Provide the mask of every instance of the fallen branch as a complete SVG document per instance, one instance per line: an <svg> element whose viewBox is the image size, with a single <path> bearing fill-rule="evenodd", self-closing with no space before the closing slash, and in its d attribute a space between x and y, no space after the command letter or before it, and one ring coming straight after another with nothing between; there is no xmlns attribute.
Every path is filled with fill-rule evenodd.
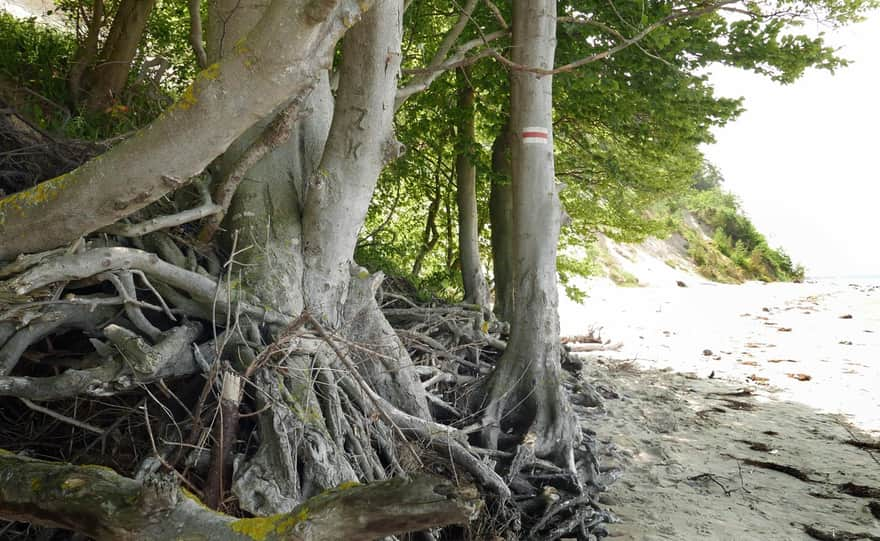
<svg viewBox="0 0 880 541"><path fill-rule="evenodd" d="M0 296L5 289L14 295L24 296L53 283L88 278L104 272L115 270L136 270L178 289L185 291L197 299L209 303L213 302L218 284L210 278L164 261L154 254L133 248L113 247L93 249L80 254L66 255L48 260L44 263L34 267L0 285ZM254 306L245 302L236 303L242 312L273 324L285 325L292 319L283 314ZM218 299L216 304L219 311L225 313L232 309L231 303Z"/></svg>
<svg viewBox="0 0 880 541"><path fill-rule="evenodd" d="M169 478L149 478L143 482L121 476L110 469L50 462L23 457L0 450L0 512L2 518L77 531L101 541L123 539L137 540L176 539L195 536L216 541L299 541L329 539L372 539L456 523L466 523L480 506L477 490L469 486L458 487L446 480L426 475L362 485L344 485L309 499L289 512L265 517L239 519L212 511L184 492Z"/></svg>
<svg viewBox="0 0 880 541"><path fill-rule="evenodd" d="M0 376L0 396L12 396L37 401L51 401L80 396L111 396L160 379L184 376L197 372L201 369L194 359L191 344L201 332L201 324L188 323L164 333L163 338L156 346L150 346L123 329L113 326L107 327L121 349L120 355L104 359L99 367L82 370L70 369L56 376L44 377L22 377Z"/></svg>
<svg viewBox="0 0 880 541"><path fill-rule="evenodd" d="M580 343L569 345L568 348L570 352L575 353L598 351L619 351L623 346L623 342L616 342L607 344L597 343Z"/></svg>

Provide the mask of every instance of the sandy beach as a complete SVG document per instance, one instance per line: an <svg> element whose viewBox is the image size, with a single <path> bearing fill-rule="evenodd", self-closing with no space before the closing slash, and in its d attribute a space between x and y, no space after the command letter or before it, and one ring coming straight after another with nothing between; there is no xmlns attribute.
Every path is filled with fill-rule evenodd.
<svg viewBox="0 0 880 541"><path fill-rule="evenodd" d="M682 288L675 284L622 288L603 280L590 281L584 286L590 297L582 304L561 298L561 326L563 335L579 335L598 328L603 338L623 344L619 351L603 353L613 358L634 360L643 368L669 368L678 371L760 387L779 399L796 401L825 412L841 414L862 429L880 435L880 281L816 280L801 284L786 283L727 285L710 283L691 277Z"/></svg>
<svg viewBox="0 0 880 541"><path fill-rule="evenodd" d="M618 350L579 354L586 362L583 376L605 395L603 408L579 408L586 426L598 434L603 465L617 480L603 496L604 503L622 521L610 527L614 539L650 540L669 539L775 539L880 539L880 451L857 446L859 442L877 442L880 427L880 281L818 280L800 284L766 284L722 285L709 283L691 275L683 288L668 280L645 287L621 288L601 279L583 284L590 296L583 304L561 299L561 322L563 335L581 335L597 329L604 340L623 343Z"/></svg>

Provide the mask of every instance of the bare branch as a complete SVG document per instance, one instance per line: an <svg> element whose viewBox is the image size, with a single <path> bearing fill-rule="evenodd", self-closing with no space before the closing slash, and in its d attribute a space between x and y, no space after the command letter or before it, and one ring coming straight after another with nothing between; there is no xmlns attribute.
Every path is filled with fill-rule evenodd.
<svg viewBox="0 0 880 541"><path fill-rule="evenodd" d="M126 237L139 237L159 230L178 226L210 216L222 213L224 209L219 205L213 203L207 190L199 186L205 191L202 195L202 202L199 206L171 215L160 216L135 224L116 224L103 228L101 232Z"/></svg>
<svg viewBox="0 0 880 541"><path fill-rule="evenodd" d="M199 241L208 242L212 239L219 227L233 199L235 192L248 170L267 154L288 140L294 124L305 113L299 109L305 96L294 99L286 106L248 149L244 152L230 169L225 178L220 181L215 189L214 198L217 202L219 209L204 225L199 235Z"/></svg>
<svg viewBox="0 0 880 541"><path fill-rule="evenodd" d="M721 2L709 4L693 10L683 10L675 11L662 19L649 25L630 38L626 38L615 46L595 54L553 69L546 69L518 64L508 59L496 51L490 49L492 56L501 63L513 70L524 71L541 75L552 75L572 71L582 66L608 58L621 51L638 43L653 31L674 21L681 19L697 17L720 10L725 6L735 3L739 0L726 0Z"/></svg>
<svg viewBox="0 0 880 541"><path fill-rule="evenodd" d="M0 285L0 295L13 296L3 291L8 291L12 294L22 296L53 283L90 277L105 272L115 270L138 270L173 287L187 292L198 300L209 303L213 301L218 284L207 276L181 268L164 261L154 254L140 250L129 248L115 247L95 249L79 254L57 257L48 261L44 264L33 268ZM239 302L238 306L243 312L262 319L268 323L283 325L289 322L292 318L274 311L257 307L245 302ZM231 303L220 299L217 303L218 310L224 313L232 309Z"/></svg>
<svg viewBox="0 0 880 541"><path fill-rule="evenodd" d="M114 337L120 348L120 354L102 360L100 366L84 370L70 369L56 376L40 377L0 376L0 396L12 396L38 401L51 401L80 396L110 396L133 389L140 385L161 379L179 377L198 372L201 368L194 358L191 345L201 332L201 324L188 323L164 333L162 340L155 346L135 342L136 338L117 326L105 332ZM138 372L134 366L153 372Z"/></svg>
<svg viewBox="0 0 880 541"><path fill-rule="evenodd" d="M497 52L488 48L470 57L466 56L468 52L482 45L486 45L509 34L508 30L501 30L467 42L459 46L454 53L437 64L433 63L426 67L402 70L406 74L415 74L419 75L408 84L398 90L395 105L397 109L411 96L425 90L443 73L452 69L466 66L488 56L496 56Z"/></svg>
<svg viewBox="0 0 880 541"><path fill-rule="evenodd" d="M490 10L503 29L508 30L509 26L501 13L499 9L492 0L485 0L486 5Z"/></svg>
<svg viewBox="0 0 880 541"><path fill-rule="evenodd" d="M416 77L405 88L398 91L398 95L395 103L395 110L397 110L409 96L428 87L437 76L435 74L436 68L447 61L447 56L469 21L474 10L479 0L467 0L466 4L462 7L460 15L456 22L444 37L430 62L427 67L427 71ZM410 87L420 89L406 92L405 89Z"/></svg>
<svg viewBox="0 0 880 541"><path fill-rule="evenodd" d="M39 412L76 427L104 436L107 431L95 426L64 415L47 408L38 405L26 398L19 397L19 400L32 410Z"/></svg>

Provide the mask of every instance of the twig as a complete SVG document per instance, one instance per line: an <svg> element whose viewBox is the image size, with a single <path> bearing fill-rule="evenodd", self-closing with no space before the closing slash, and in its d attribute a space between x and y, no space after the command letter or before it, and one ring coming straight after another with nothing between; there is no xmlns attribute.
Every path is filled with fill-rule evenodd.
<svg viewBox="0 0 880 541"><path fill-rule="evenodd" d="M726 0L719 2L705 5L699 9L675 11L658 21L646 27L635 35L620 42L616 45L600 52L553 69L548 69L518 64L508 59L496 51L489 49L491 56L510 69L517 71L524 71L541 75L553 75L572 71L579 67L605 59L639 42L656 29L676 20L686 18L693 18L717 11L727 5L734 3L739 0Z"/></svg>
<svg viewBox="0 0 880 541"><path fill-rule="evenodd" d="M116 224L103 228L101 232L124 237L137 237L160 230L178 226L205 218L223 212L223 207L210 202L210 198L198 206L175 214L156 217L136 224Z"/></svg>
<svg viewBox="0 0 880 541"><path fill-rule="evenodd" d="M27 407L33 410L47 415L68 424L93 432L102 436L106 435L105 430L90 424L77 420L36 404L26 398L18 397Z"/></svg>
<svg viewBox="0 0 880 541"><path fill-rule="evenodd" d="M689 477L688 476L688 480L695 481L705 480L709 480L713 482L719 486L723 491L725 496L729 496L733 493L724 486L721 482L717 480L716 476L710 473L703 473L695 476Z"/></svg>
<svg viewBox="0 0 880 541"><path fill-rule="evenodd" d="M156 459L161 465L171 472L182 482L188 486L191 491L197 495L201 496L201 491L165 460L158 450L153 433L149 417L148 409L148 405L145 401L143 405L144 415L144 419L151 447Z"/></svg>

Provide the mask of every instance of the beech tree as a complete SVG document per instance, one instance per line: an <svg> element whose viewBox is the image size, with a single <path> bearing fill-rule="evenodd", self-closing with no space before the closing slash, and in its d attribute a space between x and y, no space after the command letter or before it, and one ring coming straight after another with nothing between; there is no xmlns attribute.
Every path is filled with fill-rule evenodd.
<svg viewBox="0 0 880 541"><path fill-rule="evenodd" d="M644 21L609 26L603 17L630 17L611 7L516 0L511 13L489 2L423 4L442 13L440 20L410 22L411 36L427 36L421 48L404 41L406 1L212 0L203 45L197 6L191 5L191 45L204 68L175 104L148 126L72 171L0 199L0 303L0 395L17 398L30 408L67 399L115 396L199 374L197 399L182 407L189 435L162 449L150 432L153 456L139 464L134 479L3 455L0 469L47 481L21 484L14 475L0 478L0 516L71 529L100 537L152 538L204 531L219 539L299 538L305 531L365 538L424 529L467 520L475 497L467 484L452 486L414 473L429 468L476 484L493 511L486 522L534 539L598 535L609 517L591 503L601 487L599 467L573 412L562 373L557 306L557 247L563 216L555 170L554 77L610 58L685 20L693 24L702 53L722 59L717 41L732 36L730 47L786 45L783 76L807 63L785 63L804 49L836 66L821 41L786 41L776 20L790 16L746 10L744 24L731 31L715 12L736 7L734 1L652 6ZM455 72L459 78L448 86L462 115L433 132L449 134L454 157L458 212L446 207L448 262L457 236L468 301L460 306L426 306L382 288L383 275L358 265L354 254L381 171L404 150L395 135L394 119L413 118L406 105ZM481 272L474 148L480 138L474 69L491 56L501 86L492 165L512 182L493 186L492 228L499 312L511 326L486 318L487 286ZM386 529L364 518L364 503L384 493L389 476L411 478L408 490L420 500L449 500L432 514L382 507ZM29 349L73 329L80 337L81 361L33 377ZM232 496L237 510L268 518L244 520L202 511L175 487L200 460L191 449L208 449L210 458L200 471L199 497L221 511ZM579 35L564 52L577 57L558 62L557 22L563 18L594 28L604 37ZM687 64L685 38L672 31L668 54ZM256 421L249 447L240 445L237 434L252 416ZM842 22L856 15L861 5L829 6ZM429 249L439 236L430 217L421 243ZM184 529L173 531L144 518L155 512ZM573 83L562 95L572 102L588 90ZM428 217L442 205L435 177ZM143 405L146 428L152 431L149 394ZM68 417L80 429L103 433L101 428ZM212 394L216 422L203 410ZM769 69L747 54L740 63ZM357 481L376 485L345 494ZM105 512L109 505L124 508L122 515ZM401 85L401 65L411 65ZM157 480L160 470L177 477Z"/></svg>

